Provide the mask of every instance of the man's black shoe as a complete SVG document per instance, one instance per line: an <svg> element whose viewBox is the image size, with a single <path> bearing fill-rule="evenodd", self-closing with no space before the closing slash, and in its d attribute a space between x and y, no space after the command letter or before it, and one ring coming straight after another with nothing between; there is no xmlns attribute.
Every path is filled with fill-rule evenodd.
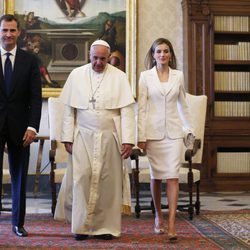
<svg viewBox="0 0 250 250"><path fill-rule="evenodd" d="M22 237L27 237L28 235L27 231L23 228L25 227L12 226L12 230L17 236Z"/></svg>
<svg viewBox="0 0 250 250"><path fill-rule="evenodd" d="M88 237L88 235L84 234L75 234L75 240L79 241L84 240L86 240Z"/></svg>
<svg viewBox="0 0 250 250"><path fill-rule="evenodd" d="M94 237L98 239L107 240L112 240L113 238L114 237L110 234L102 234L100 235L95 235Z"/></svg>

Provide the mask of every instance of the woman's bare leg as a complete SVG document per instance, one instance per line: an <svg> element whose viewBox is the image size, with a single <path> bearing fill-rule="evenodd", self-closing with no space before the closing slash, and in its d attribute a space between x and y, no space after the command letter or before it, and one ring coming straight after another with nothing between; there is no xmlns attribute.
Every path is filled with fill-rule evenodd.
<svg viewBox="0 0 250 250"><path fill-rule="evenodd" d="M179 186L178 179L168 179L167 182L167 194L169 210L168 228L168 232L169 236L171 233L172 235L176 234L175 221L177 206L179 191Z"/></svg>
<svg viewBox="0 0 250 250"><path fill-rule="evenodd" d="M155 210L155 229L163 229L163 217L161 207L161 200L162 180L155 179L151 179L151 194L153 199Z"/></svg>

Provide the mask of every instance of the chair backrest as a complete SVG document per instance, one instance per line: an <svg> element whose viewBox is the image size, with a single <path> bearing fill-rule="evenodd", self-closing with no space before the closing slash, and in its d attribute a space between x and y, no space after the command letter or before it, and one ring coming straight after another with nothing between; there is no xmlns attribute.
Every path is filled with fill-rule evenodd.
<svg viewBox="0 0 250 250"><path fill-rule="evenodd" d="M56 147L55 162L60 163L62 163L67 162L68 156L68 154L65 149L63 143L60 142L61 137L62 121L63 123L62 117L64 108L64 104L61 102L59 98L53 97L49 97L48 100L48 110L49 124L50 140L55 140L56 142Z"/></svg>
<svg viewBox="0 0 250 250"><path fill-rule="evenodd" d="M191 116L192 114L192 119L196 138L201 140L201 147L193 158L193 163L201 163L202 161L203 148L204 140L205 122L206 118L207 100L207 96L205 95L200 95L198 96L187 93L186 96L187 102L189 106L190 112Z"/></svg>

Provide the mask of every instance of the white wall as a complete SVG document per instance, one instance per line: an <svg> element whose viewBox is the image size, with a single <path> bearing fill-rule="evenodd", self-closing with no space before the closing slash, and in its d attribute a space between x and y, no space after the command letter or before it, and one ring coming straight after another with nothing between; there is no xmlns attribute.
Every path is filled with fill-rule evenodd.
<svg viewBox="0 0 250 250"><path fill-rule="evenodd" d="M181 0L158 0L154 1L150 0L138 0L138 9L137 13L138 27L137 37L138 45L137 52L138 50L137 61L138 59L137 76L137 80L141 71L145 70L144 65L144 59L146 54L154 40L160 37L164 37L170 40L174 48L176 54L177 60L177 65L178 69L183 70L183 32L182 15L182 11Z"/></svg>

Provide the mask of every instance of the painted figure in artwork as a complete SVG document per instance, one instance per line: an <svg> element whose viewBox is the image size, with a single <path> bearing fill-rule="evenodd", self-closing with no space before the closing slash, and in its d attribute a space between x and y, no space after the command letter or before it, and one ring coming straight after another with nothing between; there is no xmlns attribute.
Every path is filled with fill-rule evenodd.
<svg viewBox="0 0 250 250"><path fill-rule="evenodd" d="M84 12L81 11L81 5L79 0L61 0L61 8L66 11L67 16L71 18L77 16L79 13L79 16L84 17L86 16Z"/></svg>
<svg viewBox="0 0 250 250"><path fill-rule="evenodd" d="M117 32L114 21L110 19L107 19L104 24L103 30L102 31L99 36L99 39L105 40L110 46L111 55L110 58L109 63L114 66L118 68L123 71L125 71L125 59L122 53L120 52L118 47L119 47L116 40Z"/></svg>

